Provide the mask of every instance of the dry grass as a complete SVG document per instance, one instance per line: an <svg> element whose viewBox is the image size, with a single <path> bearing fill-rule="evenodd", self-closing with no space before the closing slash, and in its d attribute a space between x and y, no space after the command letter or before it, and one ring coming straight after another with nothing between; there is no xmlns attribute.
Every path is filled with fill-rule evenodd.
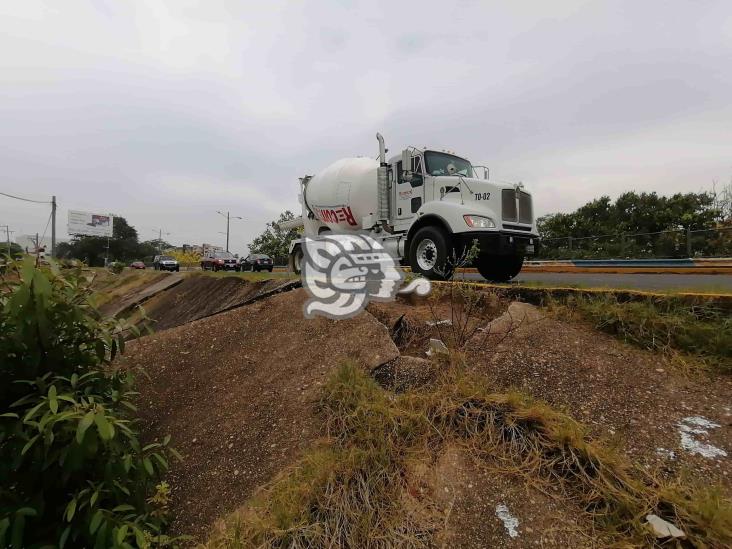
<svg viewBox="0 0 732 549"><path fill-rule="evenodd" d="M701 365L721 373L732 373L732 317L727 310L712 305L690 304L671 298L650 298L633 301L623 301L611 295L585 296L580 295L552 300L547 303L549 310L561 317L579 317L592 323L595 328L612 334L629 343L653 351L671 355L683 362L684 356L695 359Z"/></svg>
<svg viewBox="0 0 732 549"><path fill-rule="evenodd" d="M519 394L495 394L459 369L446 367L444 376L428 389L395 395L382 389L356 366L349 364L342 366L326 386L320 405L328 437L293 467L285 471L254 497L248 506L219 523L206 547L212 548L265 547L429 547L439 523L429 500L409 494L406 465L416 460L432 464L446 444L460 444L487 463L557 487L577 504L578 512L591 513L603 543L639 547L655 546L656 541L641 522L647 513L655 513L683 528L692 547L729 547L732 542L732 506L714 491L689 490L680 484L665 484L631 465L623 456L601 443L589 439L583 426L565 415Z"/></svg>

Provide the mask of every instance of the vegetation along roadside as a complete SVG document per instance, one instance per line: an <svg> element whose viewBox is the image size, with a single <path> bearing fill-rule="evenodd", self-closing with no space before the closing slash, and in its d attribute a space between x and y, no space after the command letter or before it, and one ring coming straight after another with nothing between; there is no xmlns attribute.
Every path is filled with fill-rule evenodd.
<svg viewBox="0 0 732 549"><path fill-rule="evenodd" d="M0 280L0 427L0 547L136 547L163 546L175 542L164 535L169 486L161 480L171 457L178 457L168 438L142 446L135 419L136 409L130 400L134 394L133 373L114 371L108 366L117 354L124 351L123 331L136 329L116 319L102 319L90 300L92 292L89 278L78 268L60 270L55 263L41 269L28 259L23 264L15 264Z"/></svg>

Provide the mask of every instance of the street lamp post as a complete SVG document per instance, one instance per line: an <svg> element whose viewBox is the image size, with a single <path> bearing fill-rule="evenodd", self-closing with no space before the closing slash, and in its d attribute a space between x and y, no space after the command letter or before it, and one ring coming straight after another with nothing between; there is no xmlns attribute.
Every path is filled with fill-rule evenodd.
<svg viewBox="0 0 732 549"><path fill-rule="evenodd" d="M230 223L230 219L236 219L243 220L243 218L239 216L230 216L230 212L228 211L225 213L218 211L216 212L226 218L227 223L226 224L226 252L229 252L229 245Z"/></svg>

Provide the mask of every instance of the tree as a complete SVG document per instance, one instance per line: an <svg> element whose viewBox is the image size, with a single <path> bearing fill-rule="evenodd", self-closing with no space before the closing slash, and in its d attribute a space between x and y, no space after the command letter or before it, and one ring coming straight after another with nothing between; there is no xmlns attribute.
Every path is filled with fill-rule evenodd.
<svg viewBox="0 0 732 549"><path fill-rule="evenodd" d="M715 228L722 216L719 205L723 202L713 193L678 193L669 197L660 196L656 193L625 192L613 202L607 196L591 201L571 213L560 213L543 216L537 222L542 241L543 256L580 258L605 257L678 257L686 255L687 230L710 230ZM712 240L708 238L694 240L693 251L705 254L714 253Z"/></svg>
<svg viewBox="0 0 732 549"><path fill-rule="evenodd" d="M265 254L275 259L275 263L285 263L288 254L290 242L301 237L296 229L283 230L279 227L279 223L292 220L296 217L291 211L287 210L280 215L278 220L267 223L267 227L265 231L254 239L249 245L250 253L256 253Z"/></svg>
<svg viewBox="0 0 732 549"><path fill-rule="evenodd" d="M111 238L91 236L75 236L71 242L58 244L58 257L63 258L82 260L91 266L104 266L104 258L107 257L111 260L126 262L155 253L154 248L151 254L146 253L150 249L141 246L138 240L138 234L135 228L129 225L124 217L115 216L113 223L113 234Z"/></svg>
<svg viewBox="0 0 732 549"><path fill-rule="evenodd" d="M11 241L8 248L8 242L0 242L0 256L10 255L15 257L16 256L23 254L23 248L19 245Z"/></svg>
<svg viewBox="0 0 732 549"><path fill-rule="evenodd" d="M187 269L188 269L199 264L201 260L201 255L193 251L187 250L181 250L171 249L166 251L166 253L175 259L182 266Z"/></svg>

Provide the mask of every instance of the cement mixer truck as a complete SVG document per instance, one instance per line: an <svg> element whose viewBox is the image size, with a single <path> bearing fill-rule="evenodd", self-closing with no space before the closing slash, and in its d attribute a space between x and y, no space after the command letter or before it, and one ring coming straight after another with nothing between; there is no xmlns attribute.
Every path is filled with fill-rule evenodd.
<svg viewBox="0 0 732 549"><path fill-rule="evenodd" d="M299 200L302 207L302 216L279 225L285 229L304 227L304 237L316 237L327 232L365 231L395 257L411 267L412 271L435 280L450 278L455 267L461 265L461 258L474 257L471 262L485 279L493 281L508 281L519 273L526 256L537 252L538 236L533 213L532 197L521 185L490 182L488 168L474 165L467 159L450 152L409 147L387 160L384 138L378 133L379 154L377 160L366 157L345 158L337 161L315 175L300 178ZM290 243L289 267L299 275L303 258L302 239ZM477 243L477 255L466 253ZM475 172L482 169L482 178Z"/></svg>

